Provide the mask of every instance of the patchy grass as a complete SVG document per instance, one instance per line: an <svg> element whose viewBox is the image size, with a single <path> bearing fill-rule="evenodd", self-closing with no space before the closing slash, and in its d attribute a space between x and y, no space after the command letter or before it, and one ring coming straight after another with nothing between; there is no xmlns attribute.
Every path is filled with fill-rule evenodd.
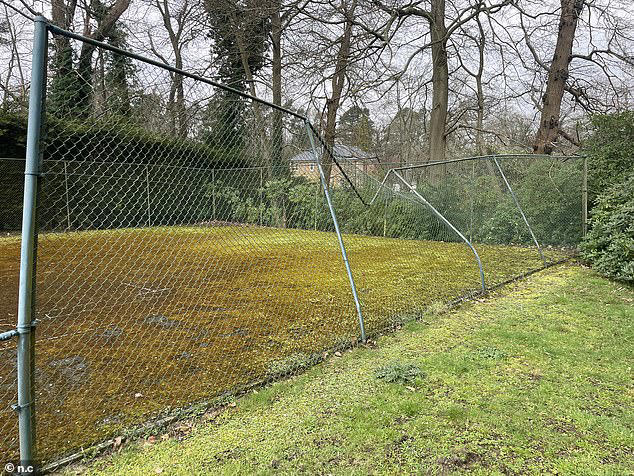
<svg viewBox="0 0 634 476"><path fill-rule="evenodd" d="M323 363L301 375L273 385L241 399L223 413L211 415L212 422L194 427L189 437L149 440L123 447L118 453L66 471L70 473L139 475L150 474L396 474L442 474L468 472L475 474L630 474L634 471L634 378L631 358L634 353L634 290L607 281L580 267L562 267L543 272L478 302L466 304L453 311L406 326L404 331L379 339L377 347L360 347ZM394 361L417 367L416 383L391 383L377 377L377 369L394 368Z"/></svg>
<svg viewBox="0 0 634 476"><path fill-rule="evenodd" d="M38 271L37 385L38 447L40 457L46 460L112 435L151 416L240 389L251 383L298 372L318 362L324 349L349 346L358 337L357 318L335 235L331 233L235 226L174 227L44 234L40 237ZM369 332L374 334L398 321L419 315L424 308L478 290L479 278L472 254L464 244L350 236L345 237ZM479 246L489 285L498 283L541 266L537 252L529 247ZM9 329L16 321L19 238L0 238L0 327ZM0 344L0 410L13 402L15 390L14 342ZM15 415L8 411L0 412L0 454L15 454ZM563 254L550 250L549 259L559 259Z"/></svg>

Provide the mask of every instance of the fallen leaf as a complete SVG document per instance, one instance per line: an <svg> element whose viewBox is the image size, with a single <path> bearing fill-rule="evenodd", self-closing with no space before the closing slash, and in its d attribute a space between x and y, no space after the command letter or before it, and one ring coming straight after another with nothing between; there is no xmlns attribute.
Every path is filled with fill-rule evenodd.
<svg viewBox="0 0 634 476"><path fill-rule="evenodd" d="M338 351L333 354L337 357L341 357L342 356L341 352Z"/></svg>
<svg viewBox="0 0 634 476"><path fill-rule="evenodd" d="M163 473L163 468L157 467L154 472L156 473L154 474L159 474Z"/></svg>
<svg viewBox="0 0 634 476"><path fill-rule="evenodd" d="M237 406L236 402L231 402L230 404L229 402L229 407L235 407Z"/></svg>
<svg viewBox="0 0 634 476"><path fill-rule="evenodd" d="M144 396L143 395L142 393L135 393L134 397L136 398L140 398Z"/></svg>

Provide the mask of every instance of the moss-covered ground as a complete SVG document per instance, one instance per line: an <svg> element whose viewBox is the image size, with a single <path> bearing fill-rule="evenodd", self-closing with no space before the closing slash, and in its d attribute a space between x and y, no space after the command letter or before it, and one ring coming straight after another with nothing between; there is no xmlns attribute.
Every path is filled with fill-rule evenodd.
<svg viewBox="0 0 634 476"><path fill-rule="evenodd" d="M37 280L37 423L39 456L47 460L112 435L159 412L212 398L259 381L298 371L316 359L323 350L349 344L358 338L357 320L348 281L335 235L331 233L251 227L218 226L127 229L40 235ZM417 315L423 308L478 290L479 278L473 255L464 244L352 236L345 238L369 333L374 334L400 320ZM541 266L537 250L529 248L478 245L490 286ZM0 344L0 432L0 454L15 454L15 415L7 410L15 394L14 342ZM19 238L0 238L0 327L10 329L16 320ZM559 259L562 253L549 251L548 259Z"/></svg>
<svg viewBox="0 0 634 476"><path fill-rule="evenodd" d="M119 449L112 455L68 469L67 474L141 475L152 474L453 474L518 474L615 475L634 474L634 290L608 281L581 267L556 267L500 290L488 298L408 324L402 331L378 339L376 345L357 348L331 358L303 374L240 398L220 413L211 413L197 422L189 422ZM405 374L402 369L419 369ZM385 378L386 374L402 378Z"/></svg>

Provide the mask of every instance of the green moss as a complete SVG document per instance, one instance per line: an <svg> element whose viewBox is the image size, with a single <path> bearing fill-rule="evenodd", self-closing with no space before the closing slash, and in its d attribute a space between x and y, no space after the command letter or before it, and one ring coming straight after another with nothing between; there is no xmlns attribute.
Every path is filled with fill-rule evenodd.
<svg viewBox="0 0 634 476"><path fill-rule="evenodd" d="M358 322L336 237L333 233L249 227L171 227L42 234L38 252L37 402L39 455L45 460L104 438L160 412L202 401L289 373L297 373L320 359L323 350L349 347L358 341ZM418 316L430 305L479 290L479 275L471 252L464 244L352 236L345 238L369 333L375 335L408 317ZM529 247L479 246L489 284L495 284L541 266L537 252ZM14 326L17 295L19 239L3 237L0 241L0 326ZM0 366L0 380L10 382L15 376L11 366ZM12 424L13 414L1 413L0 428ZM0 444L1 454L13 454L15 448ZM562 257L558 252L550 251L549 259Z"/></svg>

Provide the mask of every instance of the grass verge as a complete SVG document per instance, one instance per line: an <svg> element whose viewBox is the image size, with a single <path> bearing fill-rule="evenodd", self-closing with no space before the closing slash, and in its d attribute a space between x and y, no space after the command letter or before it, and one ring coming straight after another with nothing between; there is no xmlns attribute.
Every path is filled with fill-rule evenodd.
<svg viewBox="0 0 634 476"><path fill-rule="evenodd" d="M206 474L277 473L342 474L440 473L507 474L547 473L570 474L631 474L634 470L634 385L632 359L634 352L634 290L608 281L583 268L570 266L552 269L501 290L490 297L408 326L403 331L381 338L376 345L356 349L334 357L303 374L243 397L220 413L206 415L207 423L177 428L124 447L108 457L67 469L67 473L110 474Z"/></svg>

